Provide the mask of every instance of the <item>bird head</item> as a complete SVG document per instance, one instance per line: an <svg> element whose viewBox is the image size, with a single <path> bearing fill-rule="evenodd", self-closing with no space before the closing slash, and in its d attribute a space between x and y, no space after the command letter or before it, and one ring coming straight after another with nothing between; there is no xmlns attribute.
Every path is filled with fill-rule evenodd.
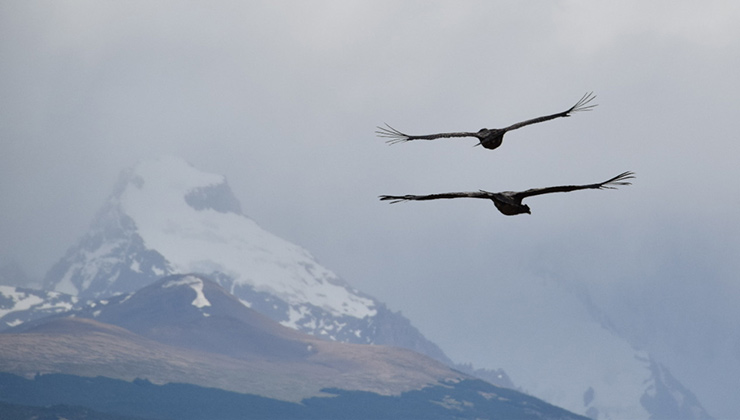
<svg viewBox="0 0 740 420"><path fill-rule="evenodd" d="M528 205L524 204L523 203L523 207L524 213L529 214L531 214L530 207Z"/></svg>

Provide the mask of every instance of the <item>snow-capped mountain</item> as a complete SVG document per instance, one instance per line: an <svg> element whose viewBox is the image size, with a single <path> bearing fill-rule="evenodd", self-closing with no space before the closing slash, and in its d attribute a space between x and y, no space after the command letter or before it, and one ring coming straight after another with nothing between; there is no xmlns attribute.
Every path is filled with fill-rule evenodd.
<svg viewBox="0 0 740 420"><path fill-rule="evenodd" d="M179 158L167 157L141 163L124 173L89 230L46 275L46 288L88 299L131 293L172 274L198 273L214 281L249 307L286 326L312 335L336 341L363 344L388 344L411 349L446 363L453 364L436 345L425 339L404 317L387 309L382 303L356 289L317 262L308 251L262 229L243 213L239 201L232 195L224 176L201 172ZM476 372L494 384L514 385L521 390L573 412L600 419L710 418L690 391L673 378L666 368L645 351L637 351L602 320L597 310L572 291L552 282L533 280L531 285L522 285L527 279L497 279L498 289L491 305L499 311L485 333L494 338L490 347L491 361L507 372ZM203 314L208 313L207 299L195 298ZM528 290L527 305L522 305L521 290ZM473 374L471 367L456 365L459 369Z"/></svg>
<svg viewBox="0 0 740 420"><path fill-rule="evenodd" d="M54 291L45 291L12 286L4 286L0 285L0 331L9 327L13 327L35 319L54 314L66 312L71 310L81 302L78 297Z"/></svg>
<svg viewBox="0 0 740 420"><path fill-rule="evenodd" d="M320 265L308 251L266 231L242 213L239 201L233 196L224 176L201 172L179 158L165 157L143 162L123 173L112 194L98 214L90 230L47 274L44 284L50 289L85 298L94 298L135 291L166 275L182 273L201 273L214 280L248 306L291 328L333 340L367 344L391 344L415 350L446 362L450 362L439 348L427 340L402 316L388 310L383 304L353 288L328 269Z"/></svg>

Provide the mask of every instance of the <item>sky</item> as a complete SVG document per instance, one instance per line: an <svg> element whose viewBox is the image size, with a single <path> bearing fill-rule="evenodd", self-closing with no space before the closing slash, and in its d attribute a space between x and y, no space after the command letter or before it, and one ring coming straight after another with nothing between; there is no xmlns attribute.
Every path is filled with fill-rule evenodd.
<svg viewBox="0 0 740 420"><path fill-rule="evenodd" d="M740 278L740 170L737 134L740 130L740 3L733 1L466 1L160 2L64 1L0 2L0 265L16 260L30 276L40 278L86 230L114 185L120 171L144 159L164 155L179 155L201 170L225 175L246 214L266 229L305 248L352 285L399 310L455 360L490 368L491 337L469 332L506 319L506 307L492 304L503 290L518 298L510 305L527 305L527 286L550 280L580 290L638 345L663 354L677 366L688 360L704 362L671 371L688 383L707 371L716 373L718 387L734 383L726 374L726 360L740 366ZM457 200L392 204L378 201L377 196L484 190L497 191L600 182L629 169L637 174L634 184L617 190L572 192L528 198L532 215L504 216L485 200ZM473 138L388 145L374 134L375 127L384 123L414 134L502 127L526 119L565 110L590 90L597 95L595 110L510 132L498 150L475 147ZM716 417L740 412L705 392L698 397Z"/></svg>

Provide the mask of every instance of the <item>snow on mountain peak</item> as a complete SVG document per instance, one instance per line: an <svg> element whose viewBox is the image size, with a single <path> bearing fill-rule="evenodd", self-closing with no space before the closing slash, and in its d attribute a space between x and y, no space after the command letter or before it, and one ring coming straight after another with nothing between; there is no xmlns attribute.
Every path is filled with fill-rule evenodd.
<svg viewBox="0 0 740 420"><path fill-rule="evenodd" d="M133 220L146 248L156 250L166 258L174 273L186 273L223 274L233 279L235 285L249 285L259 292L268 292L292 305L308 302L338 316L361 318L375 315L374 301L355 294L332 272L318 264L309 252L262 229L252 220L241 214L216 210L202 206L198 208L185 201L189 194L209 188L218 188L226 185L225 177L201 172L178 158L168 157L140 163L132 171L128 182L119 197L120 209Z"/></svg>
<svg viewBox="0 0 740 420"><path fill-rule="evenodd" d="M414 349L446 363L451 362L438 347L426 339L401 314L390 311L381 303L355 289L319 263L309 252L264 230L242 212L240 203L232 193L224 176L204 173L176 156L142 162L123 172L111 195L97 215L90 229L47 274L44 282L47 288L70 293L85 298L100 298L140 290L169 275L200 275L217 283L246 306L286 326L331 340L370 344L387 344ZM205 314L208 290L195 283L188 283L196 292L194 303Z"/></svg>
<svg viewBox="0 0 740 420"><path fill-rule="evenodd" d="M373 299L361 295L333 273L319 264L309 252L264 230L242 213L240 204L231 191L224 176L202 172L180 158L170 156L141 162L123 173L112 196L99 213L91 231L47 274L47 283L58 291L90 297L96 297L134 291L167 274L201 273L217 280L232 293L254 305L282 312L281 323L296 328L313 324L312 319L317 317L316 308L332 317L350 317L358 320L378 313ZM244 298L245 289L249 289L250 297Z"/></svg>

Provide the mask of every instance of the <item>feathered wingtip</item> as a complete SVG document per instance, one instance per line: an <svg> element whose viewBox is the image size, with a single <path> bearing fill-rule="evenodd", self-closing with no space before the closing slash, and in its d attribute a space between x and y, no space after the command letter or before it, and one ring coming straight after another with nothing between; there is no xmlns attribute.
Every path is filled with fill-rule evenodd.
<svg viewBox="0 0 740 420"><path fill-rule="evenodd" d="M390 140L386 140L386 143L390 144L394 144L409 141L409 136L392 127L386 123L384 123L386 127L376 126L377 130L375 132L378 137L388 138Z"/></svg>
<svg viewBox="0 0 740 420"><path fill-rule="evenodd" d="M632 183L627 180L636 178L634 172L626 171L604 182L599 185L599 189L615 189L619 186L631 185Z"/></svg>
<svg viewBox="0 0 740 420"><path fill-rule="evenodd" d="M403 196L398 196L380 195L379 197L380 201L390 201L390 204L406 201L406 198Z"/></svg>
<svg viewBox="0 0 740 420"><path fill-rule="evenodd" d="M591 92L587 92L569 111L568 109L568 114L575 112L586 111L590 111L595 107L599 104L593 104L589 105L589 103L597 97Z"/></svg>

